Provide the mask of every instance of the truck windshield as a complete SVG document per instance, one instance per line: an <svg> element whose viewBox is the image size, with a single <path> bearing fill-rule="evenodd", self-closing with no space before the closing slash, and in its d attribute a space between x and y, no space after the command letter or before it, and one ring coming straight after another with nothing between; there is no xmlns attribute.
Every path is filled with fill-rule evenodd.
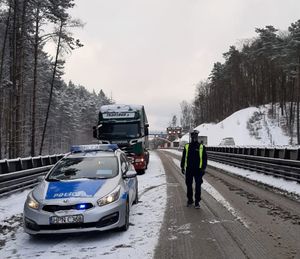
<svg viewBox="0 0 300 259"><path fill-rule="evenodd" d="M109 124L103 123L101 127L99 128L99 132L102 138L105 139L113 139L132 138L136 138L140 137L139 128L139 127L138 123L117 123Z"/></svg>

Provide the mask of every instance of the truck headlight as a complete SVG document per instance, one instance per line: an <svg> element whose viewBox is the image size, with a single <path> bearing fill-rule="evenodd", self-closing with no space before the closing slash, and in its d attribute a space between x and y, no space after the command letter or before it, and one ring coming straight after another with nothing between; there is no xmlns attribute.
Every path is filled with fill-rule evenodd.
<svg viewBox="0 0 300 259"><path fill-rule="evenodd" d="M112 191L112 192L98 200L97 203L99 206L103 206L111 203L118 200L119 199L121 187L119 185L117 188Z"/></svg>
<svg viewBox="0 0 300 259"><path fill-rule="evenodd" d="M34 199L31 193L30 193L27 198L26 203L26 205L30 208L37 210L38 209L40 204L39 203L39 202Z"/></svg>

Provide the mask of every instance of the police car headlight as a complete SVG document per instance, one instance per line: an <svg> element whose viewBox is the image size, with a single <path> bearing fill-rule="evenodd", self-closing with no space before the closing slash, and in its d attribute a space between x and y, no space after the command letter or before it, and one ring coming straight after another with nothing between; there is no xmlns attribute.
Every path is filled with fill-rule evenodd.
<svg viewBox="0 0 300 259"><path fill-rule="evenodd" d="M30 208L37 210L38 209L40 204L34 199L31 193L30 193L27 198L26 203L26 205Z"/></svg>
<svg viewBox="0 0 300 259"><path fill-rule="evenodd" d="M109 204L118 200L120 196L120 193L121 187L119 186L109 194L103 197L97 201L97 202L99 206L103 206Z"/></svg>

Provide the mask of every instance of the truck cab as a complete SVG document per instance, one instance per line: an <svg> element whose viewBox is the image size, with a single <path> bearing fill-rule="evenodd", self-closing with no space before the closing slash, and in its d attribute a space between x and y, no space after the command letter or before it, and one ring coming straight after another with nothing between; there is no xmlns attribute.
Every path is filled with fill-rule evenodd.
<svg viewBox="0 0 300 259"><path fill-rule="evenodd" d="M104 105L100 107L97 127L94 127L94 137L98 139L100 144L117 144L120 148L126 152L128 156L132 157L133 164L137 172L141 174L146 171L149 160L149 154L148 150L149 146L148 138L149 132L148 128L149 126L145 110L143 105L133 105L116 104L112 105Z"/></svg>

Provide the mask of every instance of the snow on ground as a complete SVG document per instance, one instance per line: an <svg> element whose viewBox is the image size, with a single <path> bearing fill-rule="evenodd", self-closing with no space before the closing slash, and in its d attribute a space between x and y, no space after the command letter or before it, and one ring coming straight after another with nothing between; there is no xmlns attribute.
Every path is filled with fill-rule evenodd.
<svg viewBox="0 0 300 259"><path fill-rule="evenodd" d="M285 135L280 126L279 119L275 120L268 117L269 104L268 106L252 107L240 110L234 113L222 121L216 124L211 123L207 124L202 124L194 128L200 131L199 135L208 136L208 146L214 146L219 145L222 139L228 137L233 137L236 145L284 145L289 145L289 137ZM181 138L181 141L189 141L189 135L187 134ZM248 127L248 123L251 118L252 122L250 126L252 129L252 135L250 133ZM253 117L256 112L257 117ZM256 133L256 137L253 136Z"/></svg>
<svg viewBox="0 0 300 259"><path fill-rule="evenodd" d="M239 168L232 166L208 160L208 165L227 171L231 173L236 174L255 181L259 182L286 192L300 196L300 184L294 181L290 181L263 174L248 170ZM177 155L181 155L183 151L168 149L165 150L165 151L173 153Z"/></svg>
<svg viewBox="0 0 300 259"><path fill-rule="evenodd" d="M50 236L32 238L24 232L20 224L23 206L28 191L10 196L9 198L4 198L0 199L0 209L1 213L0 222L0 227L8 223L12 226L15 224L15 235L5 231L0 234L0 250L1 258L28 258L32 257L51 258L101 258L105 259L132 258L152 258L154 254L154 250L159 238L160 228L163 221L166 204L166 181L164 169L159 158L155 153L151 152L149 167L145 174L138 176L139 184L139 194L140 202L131 208L130 217L130 228L125 232L110 231L104 232L83 233L68 235ZM13 223L14 219L18 221Z"/></svg>
<svg viewBox="0 0 300 259"><path fill-rule="evenodd" d="M13 194L8 197L1 198L0 201L0 221L1 223L7 219L11 218L12 216L17 214L20 213L23 209L24 204L26 199L26 197L29 192L29 190L27 190L25 191L17 194Z"/></svg>
<svg viewBox="0 0 300 259"><path fill-rule="evenodd" d="M241 216L239 212L231 206L231 205L217 190L204 179L203 180L202 188L208 193L216 200L221 204L238 220L246 227L248 228L248 224L245 219ZM177 165L176 166L180 168L180 161L177 159L173 158L173 162Z"/></svg>
<svg viewBox="0 0 300 259"><path fill-rule="evenodd" d="M281 178L277 178L272 176L262 174L252 171L235 167L233 166L228 165L224 165L224 164L212 161L208 161L208 165L227 171L234 174L242 176L247 178L276 188L286 192L300 196L300 184L299 184L295 181L291 181L285 180Z"/></svg>

